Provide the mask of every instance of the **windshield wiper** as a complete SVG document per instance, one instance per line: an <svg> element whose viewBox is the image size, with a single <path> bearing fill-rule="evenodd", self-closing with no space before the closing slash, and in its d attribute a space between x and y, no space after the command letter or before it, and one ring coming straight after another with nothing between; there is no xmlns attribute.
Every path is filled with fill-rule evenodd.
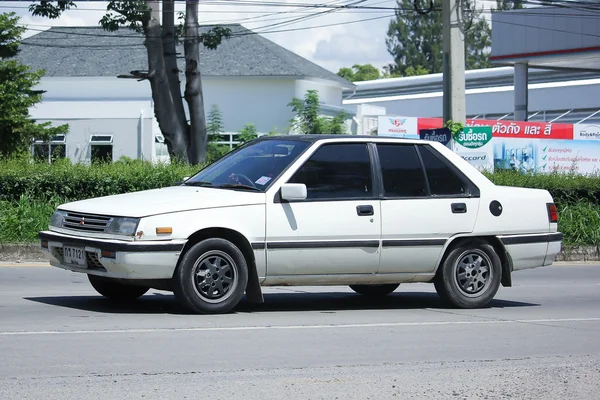
<svg viewBox="0 0 600 400"><path fill-rule="evenodd" d="M186 181L182 184L189 186L212 186L212 184L211 182L199 181Z"/></svg>
<svg viewBox="0 0 600 400"><path fill-rule="evenodd" d="M252 186L241 184L222 184L215 187L218 188L232 188L245 189L255 191L262 192L262 190Z"/></svg>

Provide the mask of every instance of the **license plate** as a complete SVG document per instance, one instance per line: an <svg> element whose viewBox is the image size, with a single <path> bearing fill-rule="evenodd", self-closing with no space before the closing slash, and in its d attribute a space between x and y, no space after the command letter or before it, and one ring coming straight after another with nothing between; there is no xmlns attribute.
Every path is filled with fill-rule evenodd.
<svg viewBox="0 0 600 400"><path fill-rule="evenodd" d="M82 268L86 268L87 266L86 254L83 247L77 247L63 246L63 253L64 263L70 265L77 266Z"/></svg>

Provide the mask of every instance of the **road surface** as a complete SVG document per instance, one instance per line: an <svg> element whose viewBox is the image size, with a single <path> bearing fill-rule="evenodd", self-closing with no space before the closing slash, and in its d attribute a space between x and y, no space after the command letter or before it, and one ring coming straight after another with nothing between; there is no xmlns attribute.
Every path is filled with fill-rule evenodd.
<svg viewBox="0 0 600 400"><path fill-rule="evenodd" d="M153 291L125 309L110 304L94 292L84 275L43 266L1 264L0 271L0 399L69 399L73 398L132 399L385 399L397 398L470 399L600 399L600 265L562 265L514 273L512 288L501 288L490 308L464 311L445 307L429 284L404 284L384 300L368 300L343 287L290 287L265 289L265 305L241 304L232 314L212 316L192 315L181 308L170 293Z"/></svg>

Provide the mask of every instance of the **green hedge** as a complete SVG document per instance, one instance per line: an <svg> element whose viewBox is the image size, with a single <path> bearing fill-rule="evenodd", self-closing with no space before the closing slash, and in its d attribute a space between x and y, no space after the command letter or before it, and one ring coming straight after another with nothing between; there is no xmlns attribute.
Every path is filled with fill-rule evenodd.
<svg viewBox="0 0 600 400"><path fill-rule="evenodd" d="M65 202L95 197L169 186L197 172L200 168L183 165L155 165L137 160L126 160L104 165L72 165L67 160L51 165L20 160L0 161L0 243L34 241L39 230L46 229L49 218L57 205ZM565 234L565 243L579 245L600 245L600 178L592 176L553 174L523 175L516 172L505 171L487 175L491 180L499 185L541 188L550 191L559 207L559 230Z"/></svg>
<svg viewBox="0 0 600 400"><path fill-rule="evenodd" d="M514 171L499 171L492 174L485 174L497 185L537 188L548 190L552 195L556 203L564 205L571 204L576 204L580 202L590 202L594 204L600 203L600 177L592 175L579 175L574 173L564 174L559 173L537 174L524 174Z"/></svg>
<svg viewBox="0 0 600 400"><path fill-rule="evenodd" d="M118 161L114 163L90 166L79 164L71 164L67 159L55 164L36 163L20 160L0 161L0 200L16 202L24 196L30 199L48 200L57 197L64 200L69 201L169 186L181 181L184 177L194 175L200 168L183 165L170 165L164 164L154 166L150 163L137 160Z"/></svg>

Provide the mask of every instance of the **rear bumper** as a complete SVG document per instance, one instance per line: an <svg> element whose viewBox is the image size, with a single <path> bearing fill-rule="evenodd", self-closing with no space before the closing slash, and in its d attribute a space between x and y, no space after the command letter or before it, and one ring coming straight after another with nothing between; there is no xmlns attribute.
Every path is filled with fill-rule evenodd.
<svg viewBox="0 0 600 400"><path fill-rule="evenodd" d="M511 258L513 267L513 271L551 265L561 250L562 246L563 234L559 232L523 235L510 235L498 237L502 242Z"/></svg>
<svg viewBox="0 0 600 400"><path fill-rule="evenodd" d="M43 231L38 234L41 244L41 249L47 256L51 265L68 270L113 278L130 279L168 279L172 277L182 250L186 241L139 241L133 242L127 241L91 239L47 231ZM81 249L85 255L85 260L82 265L73 265L65 263L64 250L65 246ZM113 253L108 256L103 256L102 251Z"/></svg>

